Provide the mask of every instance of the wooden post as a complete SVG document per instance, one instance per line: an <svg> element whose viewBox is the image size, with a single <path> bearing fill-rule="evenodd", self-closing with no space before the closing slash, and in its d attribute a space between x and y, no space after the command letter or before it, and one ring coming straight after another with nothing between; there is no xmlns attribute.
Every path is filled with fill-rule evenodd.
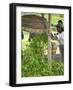
<svg viewBox="0 0 73 90"><path fill-rule="evenodd" d="M51 34L50 36L51 32L51 14L48 14L48 62L51 67L52 60L51 57L51 40L50 42L51 38Z"/></svg>
<svg viewBox="0 0 73 90"><path fill-rule="evenodd" d="M48 64L50 65L50 69L51 67L52 60L51 57L52 57L51 54L51 34L50 36L51 32L51 14L48 14L48 32L47 30L48 34ZM41 16L44 17L44 14L42 12ZM45 22L44 23L45 25Z"/></svg>

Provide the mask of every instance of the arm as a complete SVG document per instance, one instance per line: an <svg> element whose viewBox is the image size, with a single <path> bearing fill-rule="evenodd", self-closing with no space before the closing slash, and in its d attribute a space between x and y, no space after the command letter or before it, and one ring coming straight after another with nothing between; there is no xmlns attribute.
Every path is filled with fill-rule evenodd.
<svg viewBox="0 0 73 90"><path fill-rule="evenodd" d="M54 34L54 36L51 32L51 39L55 40L59 40L58 39L57 35L59 34Z"/></svg>

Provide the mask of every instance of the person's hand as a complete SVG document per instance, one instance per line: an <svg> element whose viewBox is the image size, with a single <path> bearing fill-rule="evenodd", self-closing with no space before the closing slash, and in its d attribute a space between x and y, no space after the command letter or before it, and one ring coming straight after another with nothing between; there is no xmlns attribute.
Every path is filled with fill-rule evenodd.
<svg viewBox="0 0 73 90"><path fill-rule="evenodd" d="M54 35L54 39L57 40L58 38L57 37L58 33L55 33Z"/></svg>
<svg viewBox="0 0 73 90"><path fill-rule="evenodd" d="M50 37L51 35L51 39L54 39L54 36L51 32Z"/></svg>

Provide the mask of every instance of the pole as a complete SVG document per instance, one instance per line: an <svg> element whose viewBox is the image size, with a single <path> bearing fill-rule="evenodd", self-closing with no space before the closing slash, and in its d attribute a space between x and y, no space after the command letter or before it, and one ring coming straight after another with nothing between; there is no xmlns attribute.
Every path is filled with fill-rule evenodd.
<svg viewBox="0 0 73 90"><path fill-rule="evenodd" d="M51 67L52 60L51 57L51 40L50 42L51 38L51 34L50 36L51 32L51 14L48 14L48 62Z"/></svg>

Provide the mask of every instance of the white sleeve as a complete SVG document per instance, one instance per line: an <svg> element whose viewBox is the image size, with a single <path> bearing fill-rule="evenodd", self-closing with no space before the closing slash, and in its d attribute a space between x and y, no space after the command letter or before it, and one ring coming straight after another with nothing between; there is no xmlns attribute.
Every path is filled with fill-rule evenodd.
<svg viewBox="0 0 73 90"><path fill-rule="evenodd" d="M57 37L60 41L61 36L59 33L57 36Z"/></svg>
<svg viewBox="0 0 73 90"><path fill-rule="evenodd" d="M64 33L60 33L62 34L57 35L58 41L59 39L60 44L64 44Z"/></svg>

